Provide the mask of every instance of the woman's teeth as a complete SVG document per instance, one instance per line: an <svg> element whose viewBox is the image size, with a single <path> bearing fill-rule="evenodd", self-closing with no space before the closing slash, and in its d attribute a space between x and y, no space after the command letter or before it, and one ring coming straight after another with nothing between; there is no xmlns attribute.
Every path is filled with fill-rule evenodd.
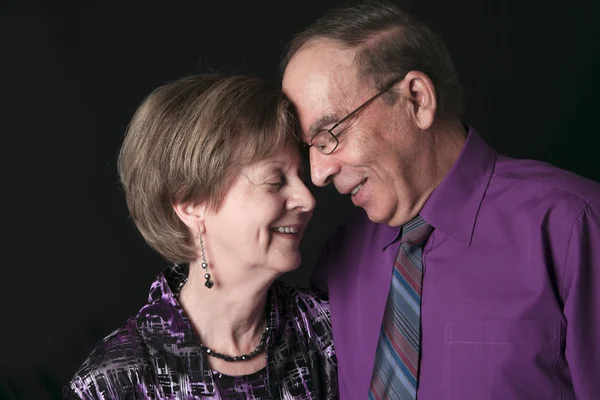
<svg viewBox="0 0 600 400"><path fill-rule="evenodd" d="M284 233L293 234L298 232L298 229L294 227L274 227L273 230L280 233Z"/></svg>

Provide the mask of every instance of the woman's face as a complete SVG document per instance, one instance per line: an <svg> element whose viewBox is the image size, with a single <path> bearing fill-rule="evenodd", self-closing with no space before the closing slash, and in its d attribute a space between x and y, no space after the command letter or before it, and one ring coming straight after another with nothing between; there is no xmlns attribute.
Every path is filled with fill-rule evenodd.
<svg viewBox="0 0 600 400"><path fill-rule="evenodd" d="M242 170L227 192L218 211L209 213L205 216L204 223L206 230L203 236L205 245L207 262L219 273L243 267L246 272L258 268L271 270L275 275L298 268L301 260L299 249L299 243L315 206L315 200L303 181L301 157L297 149L291 144L273 156L253 163Z"/></svg>

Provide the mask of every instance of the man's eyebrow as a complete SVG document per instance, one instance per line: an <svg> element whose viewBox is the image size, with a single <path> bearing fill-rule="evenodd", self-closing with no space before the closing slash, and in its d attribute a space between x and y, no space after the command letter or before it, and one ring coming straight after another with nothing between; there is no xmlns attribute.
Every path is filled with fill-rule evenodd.
<svg viewBox="0 0 600 400"><path fill-rule="evenodd" d="M321 130L323 130L325 126L329 125L334 124L340 120L339 116L334 114L328 114L321 117L314 122L313 122L308 131L309 139L315 134Z"/></svg>

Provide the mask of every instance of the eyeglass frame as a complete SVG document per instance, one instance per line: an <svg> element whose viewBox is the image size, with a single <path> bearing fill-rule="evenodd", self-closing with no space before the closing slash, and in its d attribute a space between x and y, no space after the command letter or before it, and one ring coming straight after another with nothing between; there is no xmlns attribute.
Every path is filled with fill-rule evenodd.
<svg viewBox="0 0 600 400"><path fill-rule="evenodd" d="M308 148L313 147L322 154L326 155L330 155L336 150L339 145L339 140L335 134L332 131L343 123L348 120L354 116L360 111L365 108L375 100L382 95L391 89L395 85L403 79L404 79L405 75L393 79L390 83L389 83L381 90L373 96L360 105L355 109L347 115L334 124L331 128L324 128L315 133L311 138ZM328 132L330 136L334 138L335 142L336 142L332 150L328 152L324 152L318 149L319 148L313 145L314 138L323 133L324 132Z"/></svg>

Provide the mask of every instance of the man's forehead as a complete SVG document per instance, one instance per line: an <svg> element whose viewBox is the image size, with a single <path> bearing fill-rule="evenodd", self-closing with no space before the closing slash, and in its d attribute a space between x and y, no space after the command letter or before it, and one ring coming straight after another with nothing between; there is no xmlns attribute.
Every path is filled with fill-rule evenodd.
<svg viewBox="0 0 600 400"><path fill-rule="evenodd" d="M308 142L315 133L332 125L339 120L341 111L352 92L355 73L354 67L349 60L349 52L340 50L329 45L313 45L302 50L293 57L286 69L282 84L283 90L294 104L300 120L304 141Z"/></svg>
<svg viewBox="0 0 600 400"><path fill-rule="evenodd" d="M343 49L333 42L329 41L321 41L319 42L306 45L302 48L292 57L285 70L282 83L284 90L292 91L296 91L299 83L309 84L316 81L331 83L337 82L338 84L344 80L344 76L349 75L354 72L355 67L354 62L354 51Z"/></svg>

